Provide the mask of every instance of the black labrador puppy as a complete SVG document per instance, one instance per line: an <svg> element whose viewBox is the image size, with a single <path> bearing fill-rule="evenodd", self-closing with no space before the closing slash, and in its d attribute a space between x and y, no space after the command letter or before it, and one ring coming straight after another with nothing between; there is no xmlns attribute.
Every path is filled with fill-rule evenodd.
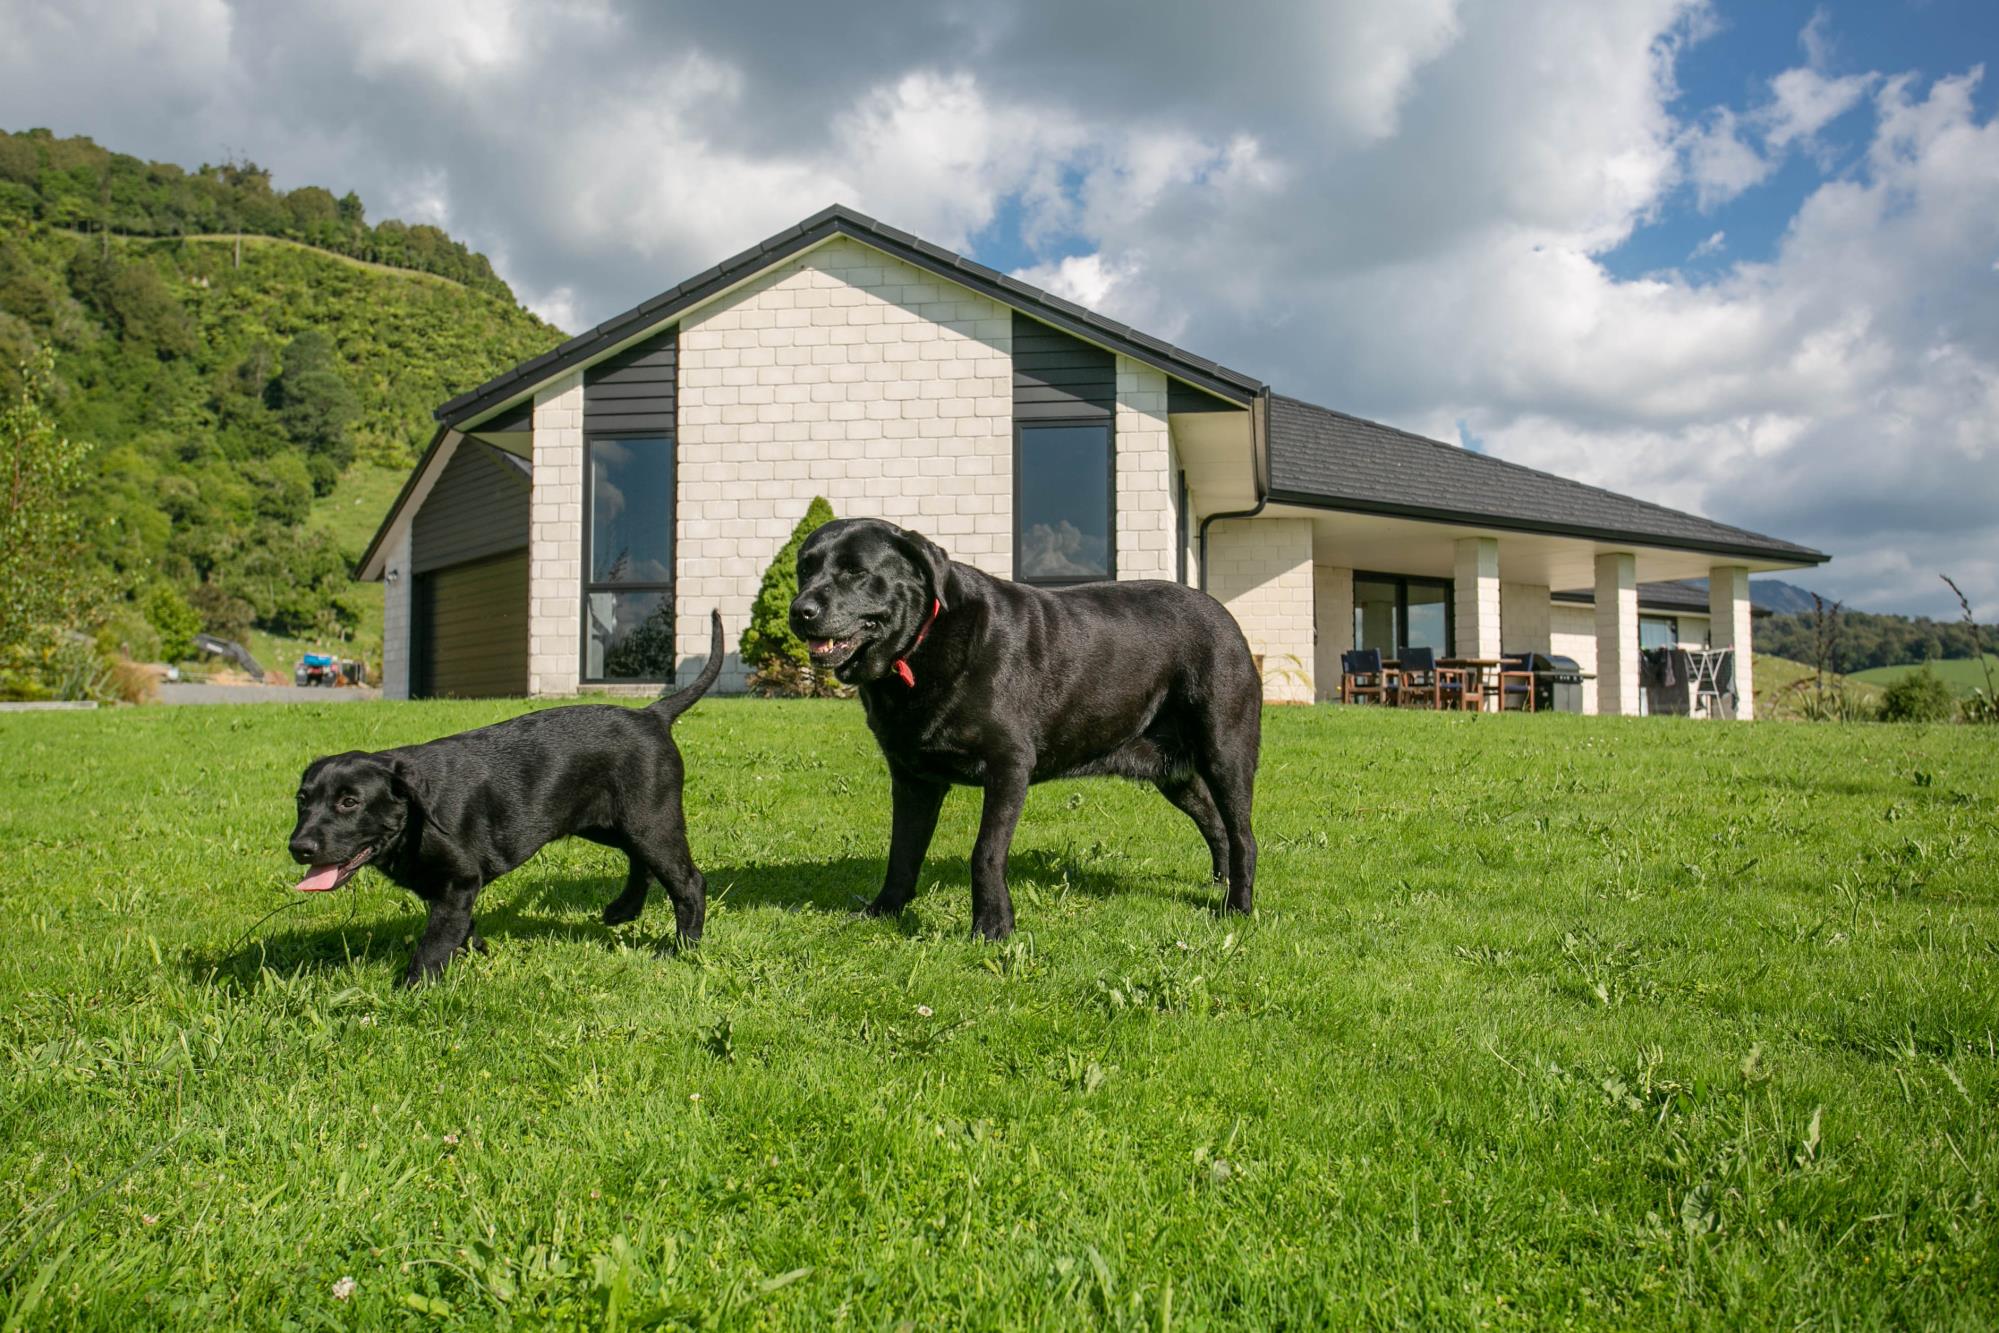
<svg viewBox="0 0 1999 1333"><path fill-rule="evenodd" d="M1256 851L1250 816L1260 740L1261 683L1245 638L1229 612L1203 592L1165 581L1105 582L1048 590L999 579L957 562L930 540L882 520L856 519L826 523L803 544L798 557L799 591L789 621L818 664L859 689L866 716L889 767L893 796L891 844L884 884L869 913L899 912L911 898L947 789L954 783L983 787L985 801L972 862L973 927L981 937L1003 939L1015 926L1004 866L1029 784L1062 777L1112 775L1150 782L1195 822L1210 850L1214 877L1228 880L1227 908L1251 911Z"/></svg>
<svg viewBox="0 0 1999 1333"><path fill-rule="evenodd" d="M544 710L418 745L372 753L350 752L318 759L305 770L297 796L298 818L288 846L296 861L312 867L296 887L302 891L332 891L367 864L426 901L429 918L402 985L432 980L459 949L485 949L472 918L473 905L483 886L523 863L546 844L572 834L625 852L630 862L624 891L603 910L607 925L639 917L653 876L664 882L673 903L679 937L690 944L701 937L705 915L705 881L692 862L682 805L683 761L670 731L673 722L714 684L723 663L723 627L716 612L708 661L691 685L640 710L611 705L581 705Z"/></svg>

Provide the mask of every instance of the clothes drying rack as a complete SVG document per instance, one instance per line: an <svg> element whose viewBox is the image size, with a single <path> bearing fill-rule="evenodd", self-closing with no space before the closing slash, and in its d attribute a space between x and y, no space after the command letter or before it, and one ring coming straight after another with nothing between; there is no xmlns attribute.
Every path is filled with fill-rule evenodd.
<svg viewBox="0 0 1999 1333"><path fill-rule="evenodd" d="M1689 674L1689 693L1696 711L1705 710L1705 715L1711 719L1718 716L1718 701L1722 692L1719 686L1721 666L1732 657L1733 647L1714 648L1703 645L1675 645L1687 655Z"/></svg>

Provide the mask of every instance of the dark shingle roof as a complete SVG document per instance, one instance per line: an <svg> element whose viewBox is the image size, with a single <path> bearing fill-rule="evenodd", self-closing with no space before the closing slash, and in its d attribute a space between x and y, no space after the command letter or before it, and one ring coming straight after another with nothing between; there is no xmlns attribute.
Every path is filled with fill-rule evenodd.
<svg viewBox="0 0 1999 1333"><path fill-rule="evenodd" d="M586 363L618 343L835 234L846 235L986 295L1060 329L1110 347L1237 403L1248 403L1264 386L1258 381L840 205L835 205L475 388L437 407L437 420L456 427L556 375Z"/></svg>
<svg viewBox="0 0 1999 1333"><path fill-rule="evenodd" d="M1384 514L1761 559L1817 564L1829 558L1820 551L1593 487L1294 399L1272 395L1268 409L1271 500L1317 507Z"/></svg>

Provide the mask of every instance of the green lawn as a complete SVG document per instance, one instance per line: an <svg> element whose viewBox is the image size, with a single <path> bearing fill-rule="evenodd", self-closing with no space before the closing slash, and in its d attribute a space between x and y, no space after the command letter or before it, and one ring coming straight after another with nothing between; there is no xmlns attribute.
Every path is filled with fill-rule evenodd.
<svg viewBox="0 0 1999 1333"><path fill-rule="evenodd" d="M923 894L903 920L867 921L849 909L876 887L886 840L886 781L855 705L705 701L681 723L693 844L712 889L706 944L671 957L664 899L616 936L595 922L622 863L589 844L559 845L490 890L479 922L493 949L422 994L392 990L419 919L414 899L364 874L357 890L305 899L283 852L295 773L315 753L401 743L508 716L510 703L210 708L0 716L0 1049L0 1322L9 1327L409 1326L1096 1327L1994 1326L1999 1320L1999 753L1982 729L1270 710L1257 815L1263 862L1255 919L1217 919L1199 837L1157 794L1109 781L1036 788L1013 851L1019 935L1001 947L971 942L966 864L978 803L967 791L948 802Z"/></svg>
<svg viewBox="0 0 1999 1333"><path fill-rule="evenodd" d="M1999 655L1987 654L1982 665L1978 659L1957 659L1937 661L1928 664L1936 675L1946 683L1959 697L1967 696L1975 689L1985 689L1989 686L1985 666L1991 666L1993 680L1999 681ZM1869 669L1855 674L1853 679L1884 688L1904 676L1921 670L1920 663Z"/></svg>

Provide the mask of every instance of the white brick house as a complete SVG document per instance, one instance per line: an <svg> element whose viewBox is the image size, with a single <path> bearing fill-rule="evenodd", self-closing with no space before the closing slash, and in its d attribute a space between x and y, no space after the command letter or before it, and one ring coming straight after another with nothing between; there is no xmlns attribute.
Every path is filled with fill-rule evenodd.
<svg viewBox="0 0 1999 1333"><path fill-rule="evenodd" d="M831 209L440 407L435 437L360 563L359 576L387 581L383 685L390 697L437 694L571 695L588 688L654 689L705 658L707 609L720 607L733 645L767 564L815 495L844 516L877 515L926 533L958 559L1000 576L1056 584L1099 578L1176 580L1204 586L1234 612L1260 661L1271 702L1309 702L1337 695L1340 653L1356 644L1428 643L1469 655L1564 651L1597 673L1586 708L1637 712L1634 664L1646 615L1681 617L1660 634L1748 645L1747 573L1822 562L1815 551L1520 468L1273 394L1269 387L842 208ZM1641 586L1708 577L1706 616L1696 615L1686 592ZM721 688L741 689L744 670L731 654Z"/></svg>

